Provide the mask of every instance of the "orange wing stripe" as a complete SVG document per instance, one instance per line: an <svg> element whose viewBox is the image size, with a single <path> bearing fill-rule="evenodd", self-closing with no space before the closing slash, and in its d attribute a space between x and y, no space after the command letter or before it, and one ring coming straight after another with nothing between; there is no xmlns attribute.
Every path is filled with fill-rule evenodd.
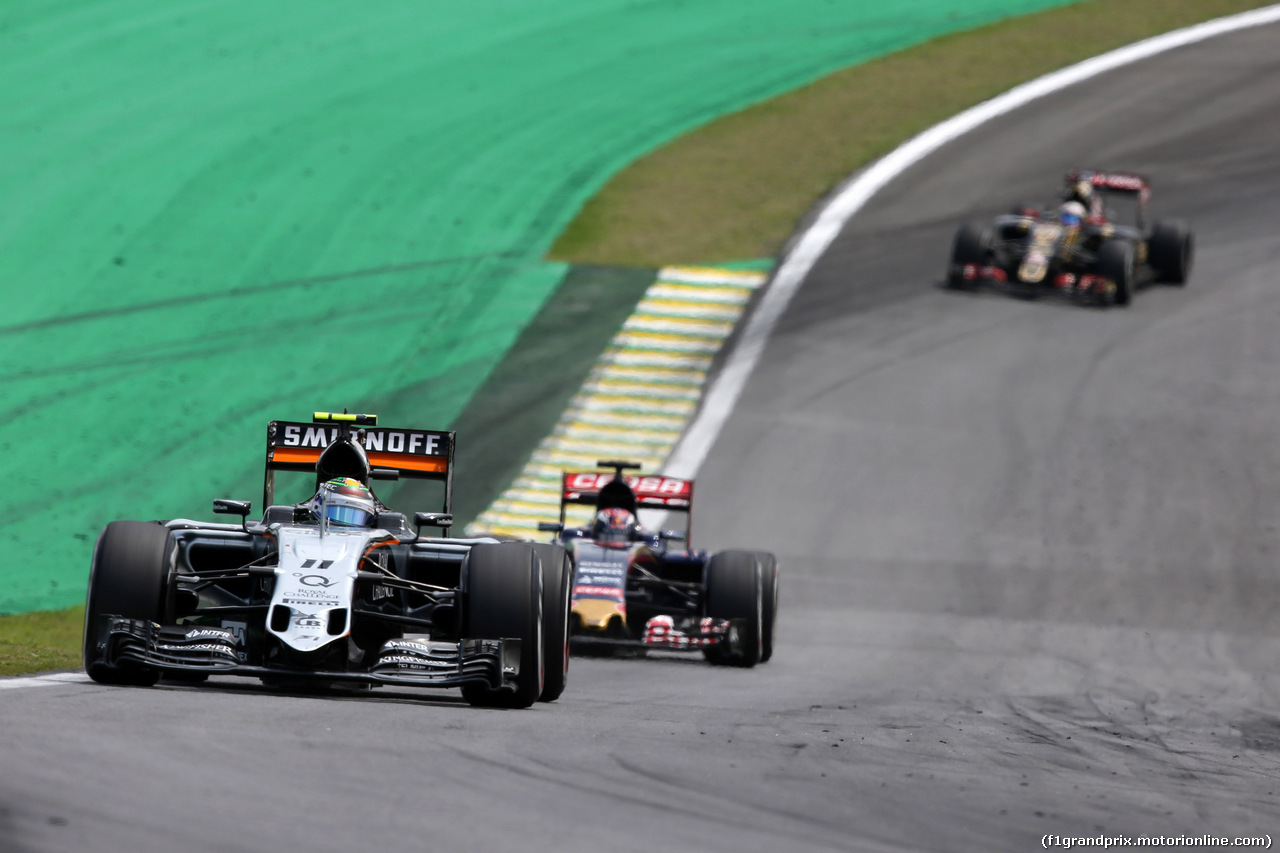
<svg viewBox="0 0 1280 853"><path fill-rule="evenodd" d="M368 457L372 466L409 470L432 472L445 472L447 468L447 459L443 457L423 457L377 452L368 452Z"/></svg>
<svg viewBox="0 0 1280 853"><path fill-rule="evenodd" d="M320 457L320 449L277 448L273 449L272 460L279 463L315 463Z"/></svg>
<svg viewBox="0 0 1280 853"><path fill-rule="evenodd" d="M369 452L367 456L374 467L379 467L438 473L447 472L447 459L443 457L425 457L379 452ZM278 447L273 449L272 460L278 463L313 464L318 461L321 451L317 448L290 448Z"/></svg>

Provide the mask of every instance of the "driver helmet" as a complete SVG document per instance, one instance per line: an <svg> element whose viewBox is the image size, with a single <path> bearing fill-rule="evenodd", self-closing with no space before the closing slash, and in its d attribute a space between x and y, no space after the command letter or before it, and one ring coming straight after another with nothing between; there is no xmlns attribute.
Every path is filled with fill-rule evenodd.
<svg viewBox="0 0 1280 853"><path fill-rule="evenodd" d="M1084 205L1077 201L1068 201L1059 207L1059 221L1064 225L1070 227L1078 227L1084 219L1087 213Z"/></svg>
<svg viewBox="0 0 1280 853"><path fill-rule="evenodd" d="M626 509L618 508L608 508L599 511L592 523L590 530L590 537L597 542L604 543L623 543L633 541L638 531L638 525L634 515Z"/></svg>
<svg viewBox="0 0 1280 853"><path fill-rule="evenodd" d="M333 526L358 528L372 526L377 511L376 504L371 491L359 481L353 478L345 477L330 480L322 484L312 501L312 510L317 520L326 520Z"/></svg>

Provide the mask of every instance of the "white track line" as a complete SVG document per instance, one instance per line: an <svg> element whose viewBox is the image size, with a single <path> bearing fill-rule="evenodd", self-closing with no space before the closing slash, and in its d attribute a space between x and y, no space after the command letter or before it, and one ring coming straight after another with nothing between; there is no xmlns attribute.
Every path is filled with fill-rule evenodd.
<svg viewBox="0 0 1280 853"><path fill-rule="evenodd" d="M16 689L41 686L49 686L70 683L92 683L86 674L80 671L67 671L34 676L19 676L0 678L0 690L9 689Z"/></svg>
<svg viewBox="0 0 1280 853"><path fill-rule="evenodd" d="M1273 5L1149 38L1033 80L959 114L917 135L871 166L830 201L775 271L718 376L714 378L694 421L675 448L663 470L669 477L694 478L741 394L747 380L761 358L772 331L809 271L850 219L887 183L945 144L995 118L1042 97L1111 70L1184 46L1231 32L1280 21L1280 5Z"/></svg>

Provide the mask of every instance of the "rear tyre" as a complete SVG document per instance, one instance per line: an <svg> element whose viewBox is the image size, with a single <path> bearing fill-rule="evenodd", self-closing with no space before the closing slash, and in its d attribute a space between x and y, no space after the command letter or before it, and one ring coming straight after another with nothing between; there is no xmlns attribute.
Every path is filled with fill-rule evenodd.
<svg viewBox="0 0 1280 853"><path fill-rule="evenodd" d="M569 627L570 597L572 589L572 564L564 548L558 545L541 543L533 545L542 567L543 590L542 604L543 628L544 684L538 701L547 702L555 701L562 693L566 685L569 662Z"/></svg>
<svg viewBox="0 0 1280 853"><path fill-rule="evenodd" d="M760 663L767 662L772 656L775 630L778 589L778 574L776 557L770 552L757 552L756 556L760 566L761 574L762 616L761 625L762 635Z"/></svg>
<svg viewBox="0 0 1280 853"><path fill-rule="evenodd" d="M725 551L713 555L708 562L704 576L705 592L705 615L715 619L730 620L729 636L724 641L704 649L704 656L711 664L744 667L752 667L761 661L763 650L763 600L760 567L755 553L746 551Z"/></svg>
<svg viewBox="0 0 1280 853"><path fill-rule="evenodd" d="M952 248L951 263L947 277L947 286L953 288L963 288L966 284L962 271L967 264L985 265L989 258L992 238L990 230L979 223L970 222L963 225L956 233Z"/></svg>
<svg viewBox="0 0 1280 853"><path fill-rule="evenodd" d="M478 684L464 685L462 694L471 705L507 708L527 708L537 701L543 689L542 574L538 557L530 542L479 543L471 549L462 567L463 607L462 637L490 639L510 638L522 641L515 692Z"/></svg>
<svg viewBox="0 0 1280 853"><path fill-rule="evenodd" d="M1193 260L1193 240L1187 223L1181 220L1172 220L1165 222L1157 222L1148 243L1148 261L1160 281L1178 285L1185 284L1190 272Z"/></svg>
<svg viewBox="0 0 1280 853"><path fill-rule="evenodd" d="M99 536L93 555L86 602L83 653L84 668L92 679L100 683L118 685L151 686L159 680L160 672L154 669L128 664L120 666L103 661L106 637L98 617L109 615L153 622L163 622L168 581L167 554L170 538L168 529L159 522L117 521L107 525Z"/></svg>
<svg viewBox="0 0 1280 853"><path fill-rule="evenodd" d="M1134 252L1132 243L1120 240L1113 240L1102 244L1098 254L1098 272L1104 278L1114 283L1115 287L1114 300L1115 304L1123 306L1129 305L1132 297L1134 278Z"/></svg>

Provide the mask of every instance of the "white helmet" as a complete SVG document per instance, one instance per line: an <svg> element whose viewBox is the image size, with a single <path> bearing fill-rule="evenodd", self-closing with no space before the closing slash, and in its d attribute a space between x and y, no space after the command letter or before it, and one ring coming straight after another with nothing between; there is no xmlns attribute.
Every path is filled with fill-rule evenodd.
<svg viewBox="0 0 1280 853"><path fill-rule="evenodd" d="M1069 226L1079 226L1086 216L1087 212L1083 204L1077 201L1068 201L1061 205L1059 209L1059 221L1063 224Z"/></svg>

